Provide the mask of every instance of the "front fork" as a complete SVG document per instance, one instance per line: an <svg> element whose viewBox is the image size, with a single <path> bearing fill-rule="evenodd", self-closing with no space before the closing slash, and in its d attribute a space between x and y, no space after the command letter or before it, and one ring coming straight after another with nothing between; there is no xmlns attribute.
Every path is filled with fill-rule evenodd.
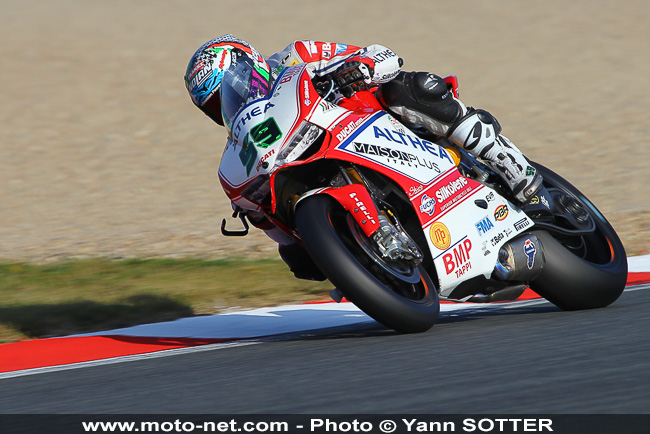
<svg viewBox="0 0 650 434"><path fill-rule="evenodd" d="M340 168L341 178L339 183L344 185L329 188L322 191L336 199L355 220L365 235L376 243L379 253L386 259L392 261L403 260L420 262L423 256L417 245L406 232L399 222L398 218L387 207L381 208L376 204L382 200L373 198L371 185L364 178L354 167Z"/></svg>

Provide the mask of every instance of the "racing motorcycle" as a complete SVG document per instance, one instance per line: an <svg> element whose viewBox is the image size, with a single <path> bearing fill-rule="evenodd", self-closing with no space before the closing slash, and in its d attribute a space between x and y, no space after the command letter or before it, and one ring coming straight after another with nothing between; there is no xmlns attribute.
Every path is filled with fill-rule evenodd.
<svg viewBox="0 0 650 434"><path fill-rule="evenodd" d="M627 263L624 247L610 224L592 202L570 183L543 165L532 162L544 179L543 189L527 204L519 207L499 178L486 164L444 139L416 129L409 129L380 106L371 89L344 98L328 76L311 80L304 64L283 69L267 97L248 101L252 65L240 62L233 73L238 79L229 81L227 72L222 85L223 114L228 123L229 137L219 168L219 179L245 229L235 231L227 230L225 218L222 224L223 235L244 235L248 233L247 213L259 213L302 246L322 274L336 287L330 295L337 301L346 298L375 320L402 333L427 331L438 320L440 299L461 302L493 302L517 299L527 287L564 310L599 308L611 304L620 296L626 283ZM450 90L457 94L458 86L455 76L445 78Z"/></svg>

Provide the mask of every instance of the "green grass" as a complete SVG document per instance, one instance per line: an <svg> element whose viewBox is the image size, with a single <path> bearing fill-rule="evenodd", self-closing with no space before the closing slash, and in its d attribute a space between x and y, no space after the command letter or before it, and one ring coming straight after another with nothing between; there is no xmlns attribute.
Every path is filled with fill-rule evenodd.
<svg viewBox="0 0 650 434"><path fill-rule="evenodd" d="M314 282L296 279L280 259L233 259L212 261L196 259L134 259L128 260L88 259L41 265L22 263L0 263L0 343L102 330L200 315L213 314L229 309L258 307L325 299L332 286L327 282Z"/></svg>

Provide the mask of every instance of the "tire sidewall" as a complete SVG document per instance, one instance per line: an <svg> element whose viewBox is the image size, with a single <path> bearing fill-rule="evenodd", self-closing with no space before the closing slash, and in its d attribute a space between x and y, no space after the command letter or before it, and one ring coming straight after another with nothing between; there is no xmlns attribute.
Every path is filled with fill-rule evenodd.
<svg viewBox="0 0 650 434"><path fill-rule="evenodd" d="M421 302L415 302L407 299L394 292L362 265L341 239L342 234L337 233L333 220L339 204L330 197L325 195L316 195L305 199L299 203L296 212L296 226L306 249L314 261L333 284L344 294L346 298L375 320L400 332L422 332L433 326L439 315L439 300L435 286L422 266L418 268L422 278L421 280L428 288L428 296Z"/></svg>
<svg viewBox="0 0 650 434"><path fill-rule="evenodd" d="M579 190L559 175L544 166L535 163L536 167L548 183L573 195L588 207L589 213L594 220L598 231L609 241L609 246L603 246L611 251L611 261L605 264L595 264L578 257L566 248L547 231L537 230L533 232L542 242L546 259L546 263L540 276L530 284L531 289L561 308L567 310L573 310L605 307L615 301L624 290L627 279L627 259L624 247L612 226L590 200L583 195Z"/></svg>

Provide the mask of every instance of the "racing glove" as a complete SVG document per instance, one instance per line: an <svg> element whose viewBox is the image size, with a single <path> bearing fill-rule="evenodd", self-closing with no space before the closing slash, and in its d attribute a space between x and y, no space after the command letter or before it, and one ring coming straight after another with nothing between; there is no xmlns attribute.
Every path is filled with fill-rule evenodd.
<svg viewBox="0 0 650 434"><path fill-rule="evenodd" d="M338 68L333 73L335 83L338 88L340 93L349 98L356 92L362 90L367 90L371 82L374 75L374 61L366 57L356 56L349 59Z"/></svg>

